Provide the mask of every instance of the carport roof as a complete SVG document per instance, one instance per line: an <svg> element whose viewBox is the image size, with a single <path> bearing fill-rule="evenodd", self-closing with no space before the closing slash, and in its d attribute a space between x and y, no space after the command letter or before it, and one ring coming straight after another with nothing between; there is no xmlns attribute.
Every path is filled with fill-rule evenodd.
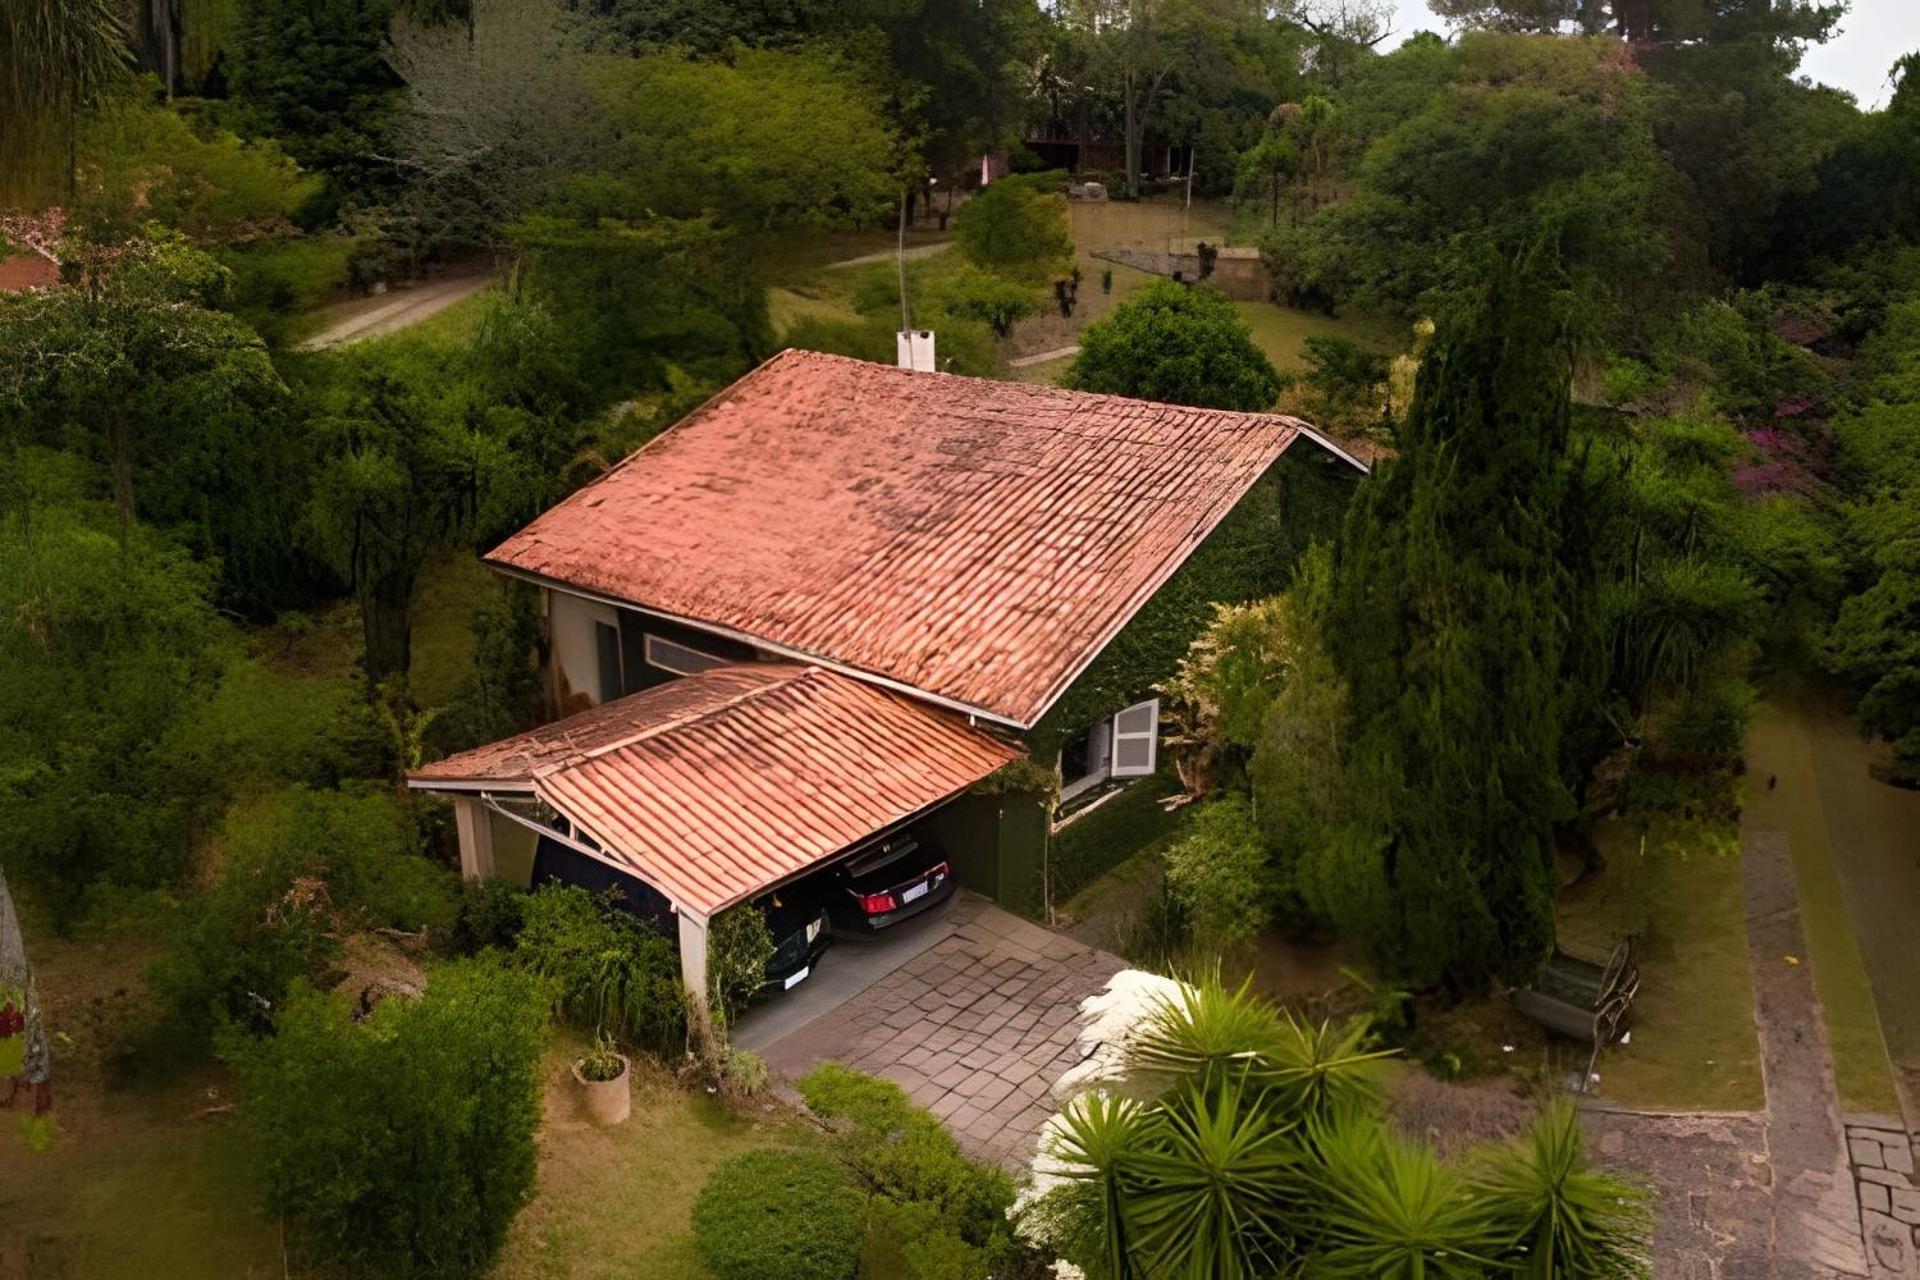
<svg viewBox="0 0 1920 1280"><path fill-rule="evenodd" d="M593 836L606 860L646 881L683 909L710 916L948 798L1023 754L1018 747L954 714L817 667L785 664L742 664L705 671L620 699L521 735L429 765L413 775L412 785L426 790L482 786L533 792Z"/></svg>

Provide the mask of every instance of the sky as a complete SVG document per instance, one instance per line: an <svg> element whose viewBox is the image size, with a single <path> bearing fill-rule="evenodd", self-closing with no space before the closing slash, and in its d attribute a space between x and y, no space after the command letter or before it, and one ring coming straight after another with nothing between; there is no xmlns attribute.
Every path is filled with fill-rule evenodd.
<svg viewBox="0 0 1920 1280"><path fill-rule="evenodd" d="M1799 70L1814 80L1852 92L1863 108L1883 106L1891 90L1886 80L1894 60L1902 54L1920 49L1920 0L1852 0L1848 16L1842 20L1840 33L1826 44L1809 50ZM1392 44L1422 28L1444 32L1445 26L1428 8L1425 0L1394 0L1398 10Z"/></svg>

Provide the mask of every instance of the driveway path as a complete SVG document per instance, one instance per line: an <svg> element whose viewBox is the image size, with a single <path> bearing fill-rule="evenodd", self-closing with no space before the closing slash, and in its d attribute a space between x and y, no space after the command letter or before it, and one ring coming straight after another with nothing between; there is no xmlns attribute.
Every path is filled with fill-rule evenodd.
<svg viewBox="0 0 1920 1280"><path fill-rule="evenodd" d="M1042 1124L1054 1109L1049 1096L1052 1084L1081 1057L1076 1042L1078 1005L1125 965L1121 959L1036 925L968 893L954 903L952 932L870 986L761 1050L772 1071L790 1079L829 1059L896 1081L914 1101L941 1117L971 1154L1018 1169L1029 1163Z"/></svg>
<svg viewBox="0 0 1920 1280"><path fill-rule="evenodd" d="M377 295L336 304L322 310L324 328L301 344L304 349L317 350L388 334L424 320L483 289L493 278L490 270L483 270L448 276Z"/></svg>

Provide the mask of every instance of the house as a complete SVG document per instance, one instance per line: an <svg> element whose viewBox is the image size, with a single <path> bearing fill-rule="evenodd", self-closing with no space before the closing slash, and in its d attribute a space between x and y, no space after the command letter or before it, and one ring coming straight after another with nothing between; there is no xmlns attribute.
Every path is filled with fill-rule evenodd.
<svg viewBox="0 0 1920 1280"><path fill-rule="evenodd" d="M1296 557L1314 537L1329 535L1363 467L1298 419L1166 405L785 351L730 386L677 426L507 539L485 561L541 588L555 723L424 767L409 785L455 798L463 873L527 880L537 840L552 840L639 877L676 916L688 987L703 993L707 925L716 913L908 828L945 851L958 881L1013 905L1030 906L1055 815L1157 765L1159 705L1153 694L1220 601L1248 600L1282 589ZM1026 757L1057 773L1059 805L1032 792L1034 772L1005 769Z"/></svg>

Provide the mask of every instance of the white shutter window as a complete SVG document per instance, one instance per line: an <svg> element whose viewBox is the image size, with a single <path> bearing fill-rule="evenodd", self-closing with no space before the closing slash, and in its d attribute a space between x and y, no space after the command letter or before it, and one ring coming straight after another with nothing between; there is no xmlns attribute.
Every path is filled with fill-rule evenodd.
<svg viewBox="0 0 1920 1280"><path fill-rule="evenodd" d="M1155 771L1157 762L1158 700L1153 699L1124 709L1113 717L1111 776L1116 777L1133 777L1149 775Z"/></svg>

